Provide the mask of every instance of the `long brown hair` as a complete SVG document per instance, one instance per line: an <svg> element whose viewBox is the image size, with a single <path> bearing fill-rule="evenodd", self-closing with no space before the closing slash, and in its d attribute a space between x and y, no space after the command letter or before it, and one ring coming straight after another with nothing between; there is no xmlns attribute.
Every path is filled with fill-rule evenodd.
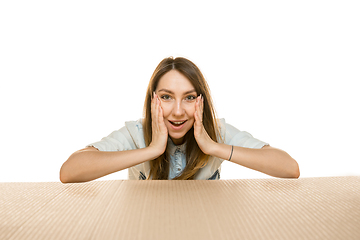
<svg viewBox="0 0 360 240"><path fill-rule="evenodd" d="M208 85L204 77L198 67L188 59L180 57L176 58L170 57L162 60L156 68L151 78L147 89L144 107L144 118L143 127L146 146L149 146L152 140L152 130L151 103L152 93L155 91L159 81L163 75L172 70L176 70L185 76L193 85L198 95L202 94L204 99L203 118L203 123L204 127L211 139L217 142L217 139L220 135L215 112ZM174 178L173 180L191 180L200 169L206 165L209 159L209 155L204 154L199 147L195 139L193 127L186 134L184 138L186 143L186 166L181 175ZM153 180L167 180L169 173L169 157L166 150L162 156L150 161L150 173L146 180L148 180L151 175Z"/></svg>

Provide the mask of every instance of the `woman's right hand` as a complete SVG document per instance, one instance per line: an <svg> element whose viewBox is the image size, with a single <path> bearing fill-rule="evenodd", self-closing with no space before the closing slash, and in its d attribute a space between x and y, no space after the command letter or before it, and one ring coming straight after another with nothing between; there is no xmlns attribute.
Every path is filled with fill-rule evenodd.
<svg viewBox="0 0 360 240"><path fill-rule="evenodd" d="M154 91L153 96L153 98L151 102L151 106L152 128L152 141L149 146L157 150L159 155L159 156L163 154L165 152L168 139L168 131L164 121L163 110L161 106L161 102L157 95L156 95Z"/></svg>

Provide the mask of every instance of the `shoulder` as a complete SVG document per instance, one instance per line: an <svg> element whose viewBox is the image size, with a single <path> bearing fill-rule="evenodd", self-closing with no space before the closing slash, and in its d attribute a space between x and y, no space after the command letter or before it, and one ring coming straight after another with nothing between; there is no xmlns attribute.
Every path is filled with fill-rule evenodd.
<svg viewBox="0 0 360 240"><path fill-rule="evenodd" d="M144 148L145 146L144 134L143 129L143 119L141 118L135 121L129 121L125 122L125 127L132 139L137 147L138 148Z"/></svg>
<svg viewBox="0 0 360 240"><path fill-rule="evenodd" d="M220 118L222 119L218 119L218 125L222 134L231 135L233 136L240 133L246 134L250 134L248 132L239 130L238 128L231 124L227 122L226 122L224 118Z"/></svg>
<svg viewBox="0 0 360 240"><path fill-rule="evenodd" d="M222 138L226 144L244 147L251 148L261 148L266 145L270 145L266 142L264 142L258 139L253 137L249 132L240 130L234 126L228 123L223 118L218 120L218 122Z"/></svg>
<svg viewBox="0 0 360 240"><path fill-rule="evenodd" d="M108 138L121 139L124 137L128 139L131 139L131 133L137 131L138 129L142 129L142 125L138 122L139 120L135 121L126 121L124 125L119 129L112 132L107 136Z"/></svg>
<svg viewBox="0 0 360 240"><path fill-rule="evenodd" d="M221 118L217 119L218 124L221 130L224 131L241 131L239 130L235 127L227 122L226 121L224 118Z"/></svg>
<svg viewBox="0 0 360 240"><path fill-rule="evenodd" d="M224 139L226 136L226 134L228 138L229 136L230 135L234 135L240 132L242 132L241 131L237 129L237 128L230 124L226 122L224 118L219 118L221 119L217 119L217 123L219 128L219 132L220 132L222 138Z"/></svg>
<svg viewBox="0 0 360 240"><path fill-rule="evenodd" d="M101 151L120 151L133 149L140 148L144 147L144 143L141 120L131 121L125 122L125 126L121 127L121 128L112 132L107 136L101 139L102 140L88 145L86 146L88 147L92 146Z"/></svg>
<svg viewBox="0 0 360 240"><path fill-rule="evenodd" d="M137 131L142 131L143 127L143 119L141 118L135 121L126 121L125 123L125 127L130 131L136 130Z"/></svg>

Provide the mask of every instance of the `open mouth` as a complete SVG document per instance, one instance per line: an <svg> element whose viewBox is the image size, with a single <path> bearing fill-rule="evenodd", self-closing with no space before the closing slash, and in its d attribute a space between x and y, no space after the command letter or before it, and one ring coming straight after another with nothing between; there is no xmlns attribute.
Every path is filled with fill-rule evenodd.
<svg viewBox="0 0 360 240"><path fill-rule="evenodd" d="M183 121L170 121L169 119L169 121L173 126L178 127L184 124L187 120Z"/></svg>

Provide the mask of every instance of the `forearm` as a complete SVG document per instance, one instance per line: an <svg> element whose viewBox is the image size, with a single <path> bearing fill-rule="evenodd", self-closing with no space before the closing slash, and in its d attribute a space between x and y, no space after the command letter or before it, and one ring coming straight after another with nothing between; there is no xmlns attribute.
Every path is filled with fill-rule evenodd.
<svg viewBox="0 0 360 240"><path fill-rule="evenodd" d="M275 177L290 178L298 178L300 173L299 172L299 167L296 161L288 154L285 151L267 146L261 149L256 149L234 146L233 153L230 161L248 168L259 171L264 173ZM230 156L231 150L231 145L216 143L214 146L213 151L211 155L224 159L228 160Z"/></svg>
<svg viewBox="0 0 360 240"><path fill-rule="evenodd" d="M150 147L140 149L124 151L107 152L103 151L78 151L71 155L61 168L60 173L60 179L63 183L78 182L84 182L93 180L109 174L115 172L134 166L147 161L152 160L160 155L151 148Z"/></svg>

